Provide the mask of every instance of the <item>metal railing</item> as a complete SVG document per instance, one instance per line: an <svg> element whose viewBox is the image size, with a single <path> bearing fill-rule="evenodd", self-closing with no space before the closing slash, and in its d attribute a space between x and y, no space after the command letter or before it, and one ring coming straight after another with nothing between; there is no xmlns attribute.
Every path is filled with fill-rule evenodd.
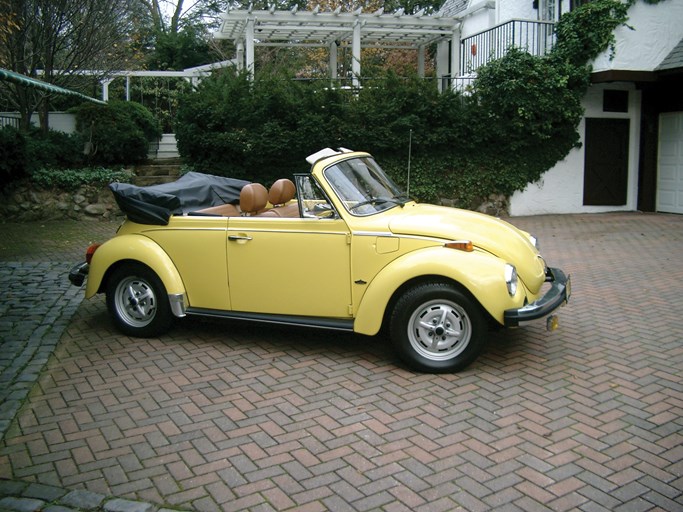
<svg viewBox="0 0 683 512"><path fill-rule="evenodd" d="M20 120L18 117L10 116L0 116L0 129L6 127L4 126L9 126L14 128L18 130L20 125Z"/></svg>
<svg viewBox="0 0 683 512"><path fill-rule="evenodd" d="M452 77L449 75L445 75L441 77L441 91L445 91L451 89L462 94L466 95L471 93L475 81L475 77Z"/></svg>
<svg viewBox="0 0 683 512"><path fill-rule="evenodd" d="M474 74L478 68L492 60L503 57L511 47L517 47L533 55L543 56L552 49L555 41L555 22L513 19L509 21L462 39L460 47L460 76Z"/></svg>

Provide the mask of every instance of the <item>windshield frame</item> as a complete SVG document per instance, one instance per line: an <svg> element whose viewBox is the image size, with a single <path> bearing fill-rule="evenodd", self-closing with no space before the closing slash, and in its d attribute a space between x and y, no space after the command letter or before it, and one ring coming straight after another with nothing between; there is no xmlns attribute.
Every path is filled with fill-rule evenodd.
<svg viewBox="0 0 683 512"><path fill-rule="evenodd" d="M357 217L363 217L378 214L398 206L402 207L411 201L405 193L382 169L372 157L368 156L356 156L338 161L326 167L323 171L324 178L348 213Z"/></svg>

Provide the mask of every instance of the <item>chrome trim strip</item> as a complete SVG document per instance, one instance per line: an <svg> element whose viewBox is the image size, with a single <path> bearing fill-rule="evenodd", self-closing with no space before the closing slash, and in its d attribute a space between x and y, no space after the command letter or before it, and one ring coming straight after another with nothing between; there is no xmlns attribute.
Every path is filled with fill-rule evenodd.
<svg viewBox="0 0 683 512"><path fill-rule="evenodd" d="M187 314L193 315L262 322L286 325L300 326L353 332L354 319L323 318L292 315L284 315L231 311L216 310L212 309L191 307L187 309Z"/></svg>
<svg viewBox="0 0 683 512"><path fill-rule="evenodd" d="M395 237L400 237L398 236L388 232L382 232L360 231L354 231L351 235L358 236L362 236L385 237L391 238Z"/></svg>

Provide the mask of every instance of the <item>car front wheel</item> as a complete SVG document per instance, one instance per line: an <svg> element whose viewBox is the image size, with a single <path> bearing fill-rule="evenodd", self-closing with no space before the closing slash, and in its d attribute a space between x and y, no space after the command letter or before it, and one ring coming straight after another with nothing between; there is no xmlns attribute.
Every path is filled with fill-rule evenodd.
<svg viewBox="0 0 683 512"><path fill-rule="evenodd" d="M471 299L454 286L442 283L427 283L412 288L397 301L390 322L390 336L399 355L413 370L428 372L446 372L460 370L472 362L482 350L484 337L485 323L480 307Z"/></svg>
<svg viewBox="0 0 683 512"><path fill-rule="evenodd" d="M130 263L121 266L114 271L108 280L106 290L107 307L117 327L125 334L136 337L152 337L160 335L167 331L172 325L173 317L165 288L158 276L145 265Z"/></svg>

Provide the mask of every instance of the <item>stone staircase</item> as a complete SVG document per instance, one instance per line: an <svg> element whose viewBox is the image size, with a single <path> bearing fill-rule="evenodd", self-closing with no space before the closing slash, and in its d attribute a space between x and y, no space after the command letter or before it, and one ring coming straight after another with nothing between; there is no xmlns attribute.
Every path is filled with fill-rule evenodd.
<svg viewBox="0 0 683 512"><path fill-rule="evenodd" d="M145 186L171 182L179 178L183 163L180 158L165 158L161 159L148 160L145 164L135 165L135 176L133 180L134 185Z"/></svg>
<svg viewBox="0 0 683 512"><path fill-rule="evenodd" d="M148 153L148 161L144 164L136 165L134 183L139 186L145 186L171 182L178 179L182 165L182 161L178 152L175 134L163 134L158 143L150 145L150 149Z"/></svg>
<svg viewBox="0 0 683 512"><path fill-rule="evenodd" d="M158 160L178 158L180 156L177 147L177 142L174 133L167 133L162 135L159 141L154 144L150 144L148 155L148 158L152 160Z"/></svg>

